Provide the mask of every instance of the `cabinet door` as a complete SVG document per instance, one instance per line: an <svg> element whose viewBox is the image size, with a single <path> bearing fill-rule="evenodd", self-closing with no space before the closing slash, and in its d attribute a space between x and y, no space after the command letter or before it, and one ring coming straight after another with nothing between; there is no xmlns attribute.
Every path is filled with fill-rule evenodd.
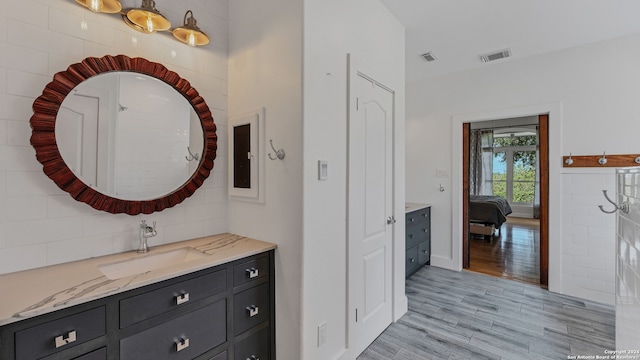
<svg viewBox="0 0 640 360"><path fill-rule="evenodd" d="M120 360L155 360L159 359L190 360L223 343L227 340L226 333L227 326L226 307L226 298L217 302L193 311L175 319L120 340Z"/></svg>

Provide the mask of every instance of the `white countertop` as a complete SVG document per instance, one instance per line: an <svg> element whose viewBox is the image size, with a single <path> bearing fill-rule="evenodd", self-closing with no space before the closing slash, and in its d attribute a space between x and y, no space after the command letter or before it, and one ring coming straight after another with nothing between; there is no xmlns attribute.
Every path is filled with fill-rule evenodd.
<svg viewBox="0 0 640 360"><path fill-rule="evenodd" d="M413 212L414 211L429 207L431 207L431 205L426 203L405 203L405 213Z"/></svg>
<svg viewBox="0 0 640 360"><path fill-rule="evenodd" d="M277 248L275 244L231 234L221 234L191 240L153 247L145 254L138 254L135 250L127 252L82 260L12 273L0 275L0 316L0 326L108 296L229 262ZM200 259L114 280L110 280L98 269L97 265L122 261L137 257L141 257L184 247L191 247L208 255Z"/></svg>

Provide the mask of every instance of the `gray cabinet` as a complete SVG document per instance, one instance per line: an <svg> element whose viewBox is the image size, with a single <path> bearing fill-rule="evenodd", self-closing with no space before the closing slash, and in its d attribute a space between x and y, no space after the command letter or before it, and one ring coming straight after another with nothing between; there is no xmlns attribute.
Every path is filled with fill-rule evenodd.
<svg viewBox="0 0 640 360"><path fill-rule="evenodd" d="M430 264L431 246L431 232L430 207L426 207L406 213L405 217L406 227L405 235L406 257L406 264L405 268L406 274L406 278L410 276L423 266Z"/></svg>
<svg viewBox="0 0 640 360"><path fill-rule="evenodd" d="M223 360L248 359L275 360L275 321L274 250L108 297L6 325L0 328L0 360L32 360L36 359L57 360L123 360L128 359Z"/></svg>

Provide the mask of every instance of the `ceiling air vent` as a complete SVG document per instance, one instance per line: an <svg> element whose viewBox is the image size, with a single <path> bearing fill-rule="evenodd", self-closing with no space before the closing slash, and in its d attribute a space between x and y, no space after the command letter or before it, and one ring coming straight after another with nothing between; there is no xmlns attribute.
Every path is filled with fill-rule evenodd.
<svg viewBox="0 0 640 360"><path fill-rule="evenodd" d="M436 59L436 58L431 51L420 55L425 61L430 62L435 61Z"/></svg>
<svg viewBox="0 0 640 360"><path fill-rule="evenodd" d="M495 52L490 53L488 54L480 55L480 59L484 62L488 62L501 59L506 58L511 56L511 50L509 48Z"/></svg>

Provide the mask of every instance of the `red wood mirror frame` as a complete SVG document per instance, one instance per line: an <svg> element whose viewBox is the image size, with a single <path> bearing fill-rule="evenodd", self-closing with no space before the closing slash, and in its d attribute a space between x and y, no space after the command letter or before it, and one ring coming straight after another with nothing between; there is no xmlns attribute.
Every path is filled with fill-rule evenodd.
<svg viewBox="0 0 640 360"><path fill-rule="evenodd" d="M205 101L187 80L160 64L141 58L131 58L124 55L111 56L107 55L101 58L89 57L78 63L70 65L67 70L55 74L52 81L44 89L41 95L33 103L33 115L30 120L32 130L31 143L36 152L36 158L43 166L44 173L57 184L59 188L67 192L76 200L87 204L96 209L115 214L124 213L131 215L148 214L175 206L194 193L203 183L213 169L217 148L216 126L210 110ZM69 168L60 154L56 140L55 127L58 111L65 97L78 85L88 78L104 72L121 71L135 72L151 76L161 80L172 87L186 98L200 118L204 135L204 143L202 159L198 168L190 178L179 188L162 197L148 200L123 200L103 194L85 184Z"/></svg>

